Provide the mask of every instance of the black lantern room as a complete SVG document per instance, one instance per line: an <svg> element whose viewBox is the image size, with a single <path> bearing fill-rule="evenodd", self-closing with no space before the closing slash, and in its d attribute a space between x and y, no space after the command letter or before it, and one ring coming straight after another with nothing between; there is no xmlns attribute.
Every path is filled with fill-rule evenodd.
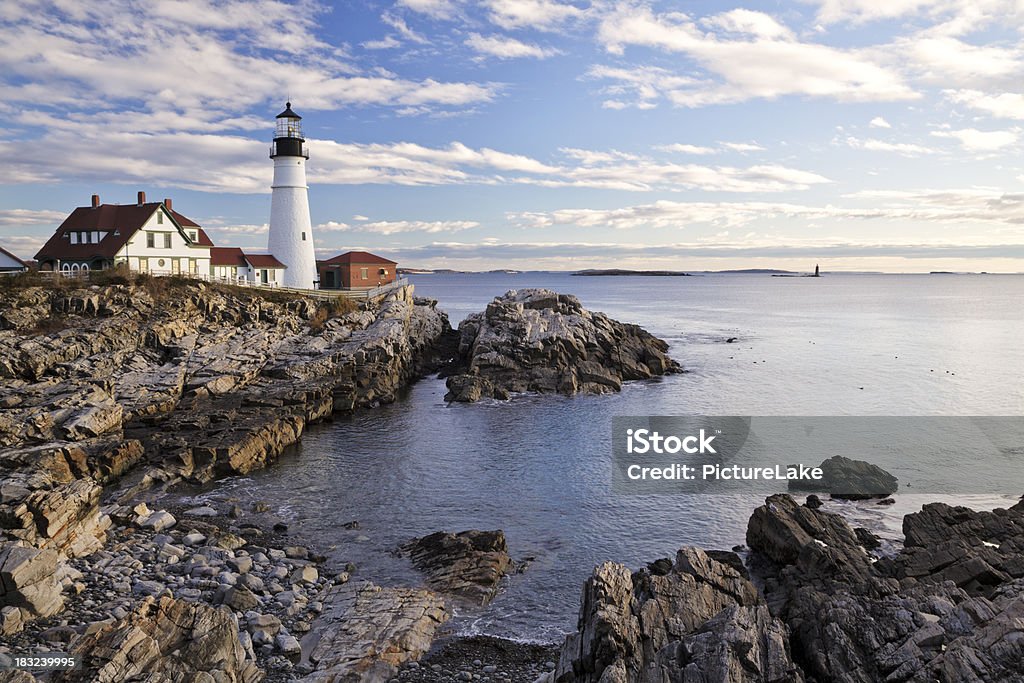
<svg viewBox="0 0 1024 683"><path fill-rule="evenodd" d="M287 156L310 158L305 145L305 141L301 128L301 117L291 109L291 103L287 101L285 110L277 115L274 140L271 149L270 157Z"/></svg>

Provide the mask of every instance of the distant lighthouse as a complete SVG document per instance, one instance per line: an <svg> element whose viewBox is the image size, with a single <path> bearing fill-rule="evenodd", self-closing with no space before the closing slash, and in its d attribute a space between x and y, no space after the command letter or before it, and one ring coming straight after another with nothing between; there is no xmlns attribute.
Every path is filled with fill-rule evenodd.
<svg viewBox="0 0 1024 683"><path fill-rule="evenodd" d="M289 101L284 111L277 115L275 131L270 156L274 161L274 172L268 246L270 252L286 266L283 277L283 287L314 289L317 278L317 274L305 171L305 163L309 156L301 129L301 117L292 110Z"/></svg>

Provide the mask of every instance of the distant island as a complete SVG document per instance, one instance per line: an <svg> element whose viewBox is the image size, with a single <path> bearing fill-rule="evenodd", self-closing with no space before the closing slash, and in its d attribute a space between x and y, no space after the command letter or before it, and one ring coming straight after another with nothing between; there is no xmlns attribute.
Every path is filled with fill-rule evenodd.
<svg viewBox="0 0 1024 683"><path fill-rule="evenodd" d="M574 276L667 276L671 277L686 276L690 276L690 273L678 271L656 270L636 270L614 269L588 269L570 273Z"/></svg>

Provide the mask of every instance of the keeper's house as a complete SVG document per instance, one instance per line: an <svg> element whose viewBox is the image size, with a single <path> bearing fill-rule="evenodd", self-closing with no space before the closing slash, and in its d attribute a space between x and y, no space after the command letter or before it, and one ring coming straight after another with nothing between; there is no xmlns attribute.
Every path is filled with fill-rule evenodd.
<svg viewBox="0 0 1024 683"><path fill-rule="evenodd" d="M0 274L16 273L28 270L28 265L23 261L12 253L0 246Z"/></svg>
<svg viewBox="0 0 1024 683"><path fill-rule="evenodd" d="M396 282L397 262L366 252L352 251L334 257L330 259L317 261L317 268L319 275L321 289L369 289Z"/></svg>
<svg viewBox="0 0 1024 683"><path fill-rule="evenodd" d="M92 195L92 206L76 208L35 256L41 271L59 271L69 274L105 269L125 265L132 271L157 275L209 275L211 271L210 251L214 244L198 224L172 209L171 199L147 203L144 191L139 193L136 205L101 204L98 195Z"/></svg>
<svg viewBox="0 0 1024 683"><path fill-rule="evenodd" d="M210 251L211 257L211 279L231 283L246 283L277 287L282 286L286 266L271 254L248 254L238 247L212 247Z"/></svg>

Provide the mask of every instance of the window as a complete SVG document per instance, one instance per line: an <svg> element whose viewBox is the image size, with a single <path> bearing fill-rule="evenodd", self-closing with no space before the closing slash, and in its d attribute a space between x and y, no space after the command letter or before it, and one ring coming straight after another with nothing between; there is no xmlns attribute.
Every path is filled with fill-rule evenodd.
<svg viewBox="0 0 1024 683"><path fill-rule="evenodd" d="M361 268L361 278L365 280L366 279L368 279L368 268Z"/></svg>
<svg viewBox="0 0 1024 683"><path fill-rule="evenodd" d="M301 234L301 239L302 241L306 241L306 234L307 233L303 232Z"/></svg>
<svg viewBox="0 0 1024 683"><path fill-rule="evenodd" d="M190 231L189 234L190 239L194 242L196 242L198 238L197 232L195 231Z"/></svg>
<svg viewBox="0 0 1024 683"><path fill-rule="evenodd" d="M93 231L92 234L92 242L95 243L99 243L100 241L100 233L97 231Z"/></svg>
<svg viewBox="0 0 1024 683"><path fill-rule="evenodd" d="M162 225L164 222L164 216L162 212L158 211L157 214L157 223Z"/></svg>
<svg viewBox="0 0 1024 683"><path fill-rule="evenodd" d="M155 234L147 231L146 238L146 244L147 248L155 248Z"/></svg>
<svg viewBox="0 0 1024 683"><path fill-rule="evenodd" d="M164 248L169 249L171 248L171 234L169 233L165 233L164 236Z"/></svg>
<svg viewBox="0 0 1024 683"><path fill-rule="evenodd" d="M70 237L70 244L78 244L78 233L76 232L71 232L69 233Z"/></svg>

